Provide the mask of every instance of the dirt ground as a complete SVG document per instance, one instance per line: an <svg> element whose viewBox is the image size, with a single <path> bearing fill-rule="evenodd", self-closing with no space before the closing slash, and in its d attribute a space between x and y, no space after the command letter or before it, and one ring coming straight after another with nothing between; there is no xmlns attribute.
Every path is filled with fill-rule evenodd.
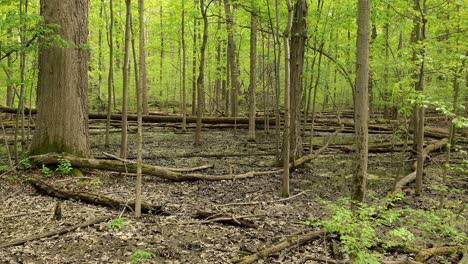
<svg viewBox="0 0 468 264"><path fill-rule="evenodd" d="M278 201L282 175L271 175L233 181L218 181L172 182L152 176L143 176L143 197L145 202L162 205L168 216L146 215L137 220L127 209L122 214L126 218L124 230L111 230L108 226L110 221L84 228L58 236L28 242L23 245L0 249L0 263L130 263L129 256L138 249L153 253L154 257L141 263L228 263L248 252L254 252L294 234L313 230L303 223L310 217L321 218L327 215L320 200L336 200L349 195L352 169L352 155L330 147L318 158L293 172L291 178L291 195L302 194L286 201ZM271 170L276 159L274 133L257 132L257 143L247 143L247 130L203 130L203 147L198 149L193 146L194 135L192 131L180 133L171 128L144 127L144 162L159 166L184 168L210 164L215 167L200 172L206 174L234 174L255 170ZM40 174L37 170L6 174L0 177L0 243L38 233L70 226L96 217L109 215L117 219L123 209L111 209L85 204L78 201L66 200L62 202L63 219L57 221L52 219L53 210L59 199L40 194L23 181L32 174ZM92 179L75 178L56 174L44 179L55 186L101 194L125 200L133 200L136 179L130 175L99 171L84 171L84 176ZM403 168L398 163L400 152L369 154L369 197L383 197L391 190L395 175L399 169L402 176L409 172L412 158L409 154L404 157L407 161ZM293 247L257 263L326 263L306 259L309 257L324 258L331 255L329 241L324 237L303 245ZM201 210L226 213L236 215L256 215L252 220L257 224L257 228L248 228L225 225L217 223L203 224L192 216ZM104 146L104 134L92 135L92 147L95 157L104 157L103 151L118 155L120 134L112 134L112 148L107 150ZM426 186L440 182L441 164L444 158L443 153L434 153L426 172ZM424 197L410 201L420 207L432 206L437 198L427 186ZM453 173L449 176L458 180L449 183L462 190L468 187L466 175ZM129 159L135 159L135 133L129 136ZM353 134L340 134L334 143L351 143ZM461 192L448 198L467 203L466 192ZM391 135L372 135L371 142L388 140ZM328 133L319 133L315 142L321 143ZM228 205L234 203L260 201L255 205ZM458 255L444 260L456 263ZM430 263L440 263L436 257Z"/></svg>

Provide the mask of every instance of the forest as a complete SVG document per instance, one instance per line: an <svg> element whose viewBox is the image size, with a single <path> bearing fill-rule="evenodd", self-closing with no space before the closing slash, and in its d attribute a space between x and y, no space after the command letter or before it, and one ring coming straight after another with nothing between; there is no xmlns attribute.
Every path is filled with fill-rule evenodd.
<svg viewBox="0 0 468 264"><path fill-rule="evenodd" d="M0 0L0 263L370 263L395 264L450 263L468 264L468 2L461 0L75 0Z"/></svg>

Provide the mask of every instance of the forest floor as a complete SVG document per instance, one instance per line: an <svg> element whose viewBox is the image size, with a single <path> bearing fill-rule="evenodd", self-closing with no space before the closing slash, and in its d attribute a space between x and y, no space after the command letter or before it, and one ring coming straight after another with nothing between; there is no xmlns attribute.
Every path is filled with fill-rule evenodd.
<svg viewBox="0 0 468 264"><path fill-rule="evenodd" d="M130 263L129 257L138 249L150 252L155 255L142 263L228 263L244 254L253 253L292 235L315 229L304 224L308 218L325 219L332 213L325 204L349 196L351 184L352 154L330 147L317 158L291 173L291 195L299 195L284 201L280 200L281 175L260 176L241 180L178 182L173 182L152 176L143 176L143 198L146 203L160 204L169 216L145 215L138 220L127 209L123 214L125 228L111 230L108 221L61 235L0 249L0 263ZM109 215L117 219L122 211L87 204L72 200L62 201L62 220L52 220L52 215L58 199L40 194L23 180L34 173L55 186L101 194L125 200L134 200L135 178L129 175L93 170L84 171L84 175L93 179L60 176L56 173L46 178L37 170L16 172L0 176L0 243L38 233L70 226L96 217ZM206 130L202 131L203 145L200 149L193 146L194 132L180 133L171 128L160 128L148 126L144 130L144 162L159 166L184 168L210 164L215 166L199 173L215 175L241 173L251 171L272 170L276 160L274 132L257 131L257 143L247 143L247 130ZM371 201L378 202L391 191L397 172L402 176L409 173L413 158L409 153L404 154L405 166L399 163L401 152L388 152L369 155L369 195ZM294 246L257 263L326 263L325 258L337 258L329 236L325 236L302 245ZM412 183L406 191L407 196L399 202L399 206L406 206L426 210L437 207L440 192L434 186L440 186L442 166L446 154L437 152L432 154L426 170L424 196L414 197ZM467 210L462 210L468 201L466 192L468 185L466 174L449 171L449 190L459 190L449 192L448 207L459 213L466 232ZM235 215L255 215L256 228L237 227L215 223L204 224L193 215L200 210L225 213ZM95 157L104 157L103 152L119 155L120 134L113 133L111 149L104 148L104 134L92 135L92 149ZM429 237L418 239L415 247L422 248L453 244L452 238L438 234ZM434 257L425 263L457 263L461 255ZM136 159L136 134L129 134L129 159ZM339 134L332 144L352 144L353 134ZM371 142L389 141L391 135L371 135ZM316 143L320 144L330 133L317 133ZM388 253L386 259L401 259L402 253ZM467 157L455 152L453 158L455 162L460 162ZM232 203L255 202L249 205Z"/></svg>

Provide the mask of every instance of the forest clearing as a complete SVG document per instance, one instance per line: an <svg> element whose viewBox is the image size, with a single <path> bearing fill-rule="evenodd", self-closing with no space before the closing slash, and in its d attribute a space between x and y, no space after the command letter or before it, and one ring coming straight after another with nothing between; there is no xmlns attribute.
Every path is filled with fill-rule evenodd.
<svg viewBox="0 0 468 264"><path fill-rule="evenodd" d="M0 2L0 255L0 263L318 263L401 264L468 263L468 87L467 5L461 0L425 0L399 1L339 0L191 0L166 1L122 0L8 0Z"/></svg>

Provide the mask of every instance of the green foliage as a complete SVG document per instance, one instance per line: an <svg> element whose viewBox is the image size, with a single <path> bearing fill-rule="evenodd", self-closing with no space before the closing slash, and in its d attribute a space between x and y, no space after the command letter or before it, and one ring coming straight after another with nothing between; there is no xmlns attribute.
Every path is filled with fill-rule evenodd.
<svg viewBox="0 0 468 264"><path fill-rule="evenodd" d="M43 175L47 177L48 176L50 176L52 174L52 170L45 165L43 164L40 170Z"/></svg>
<svg viewBox="0 0 468 264"><path fill-rule="evenodd" d="M153 253L138 249L133 253L133 254L129 256L129 260L130 259L132 263L136 263L143 260L149 259L154 255Z"/></svg>
<svg viewBox="0 0 468 264"><path fill-rule="evenodd" d="M0 165L0 173L3 173L9 170L11 168L7 165Z"/></svg>
<svg viewBox="0 0 468 264"><path fill-rule="evenodd" d="M19 164L18 168L22 170L30 170L32 168L32 164L30 159L27 157L22 158L19 162Z"/></svg>
<svg viewBox="0 0 468 264"><path fill-rule="evenodd" d="M62 175L69 175L72 171L73 169L71 164L69 160L63 158L59 158L58 161L59 164L56 170L57 171Z"/></svg>
<svg viewBox="0 0 468 264"><path fill-rule="evenodd" d="M328 232L338 234L343 245L342 251L353 258L353 263L379 263L380 254L368 251L374 247L393 248L398 247L402 248L414 246L418 242L439 241L444 238L445 244L457 245L466 244L468 240L464 224L459 215L449 210L424 210L408 208L395 208L395 203L403 198L401 193L384 200L382 204L374 205L360 204L354 213L350 208L350 201L346 199L341 200L337 203L324 202L332 215L322 220L310 218L305 224L322 227ZM417 238L414 234L418 234Z"/></svg>
<svg viewBox="0 0 468 264"><path fill-rule="evenodd" d="M126 218L120 217L115 219L114 219L108 224L108 228L112 230L118 229L120 230L124 230L126 227L126 223L125 225Z"/></svg>

